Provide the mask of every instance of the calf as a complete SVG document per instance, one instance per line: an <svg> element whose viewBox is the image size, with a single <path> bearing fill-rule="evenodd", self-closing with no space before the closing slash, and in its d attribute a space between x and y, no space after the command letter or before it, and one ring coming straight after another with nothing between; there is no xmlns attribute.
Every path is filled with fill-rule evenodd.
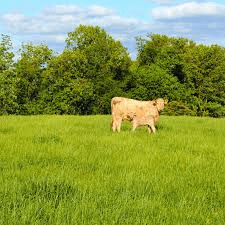
<svg viewBox="0 0 225 225"><path fill-rule="evenodd" d="M134 117L134 118L131 122L133 125L133 132L138 126L147 125L148 125L148 129L149 133L153 132L154 134L156 130L155 125L155 118L152 116L144 116L142 117Z"/></svg>

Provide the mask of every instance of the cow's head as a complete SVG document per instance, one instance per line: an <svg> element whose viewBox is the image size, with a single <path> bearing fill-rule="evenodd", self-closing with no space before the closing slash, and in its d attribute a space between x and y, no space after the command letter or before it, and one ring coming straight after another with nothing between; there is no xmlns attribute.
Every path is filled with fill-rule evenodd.
<svg viewBox="0 0 225 225"><path fill-rule="evenodd" d="M154 100L153 106L154 104L157 108L158 112L161 112L163 109L165 104L166 105L168 102L168 100L165 100L161 98L157 98L159 99Z"/></svg>

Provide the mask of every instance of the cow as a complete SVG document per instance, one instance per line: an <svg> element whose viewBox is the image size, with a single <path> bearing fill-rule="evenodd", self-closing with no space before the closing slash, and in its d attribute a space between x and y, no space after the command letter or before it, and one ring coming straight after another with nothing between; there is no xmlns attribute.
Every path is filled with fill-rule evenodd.
<svg viewBox="0 0 225 225"><path fill-rule="evenodd" d="M159 114L163 109L165 104L167 104L167 101L161 98L151 101L140 101L132 99L130 99L122 97L114 97L111 101L112 118L111 125L113 132L117 131L120 132L120 128L122 121L126 120L130 121L133 125L133 130L135 130L137 126L142 125L147 125L151 126L151 130L149 127L149 132L151 131L155 134L155 126L154 126L157 120L158 120Z"/></svg>

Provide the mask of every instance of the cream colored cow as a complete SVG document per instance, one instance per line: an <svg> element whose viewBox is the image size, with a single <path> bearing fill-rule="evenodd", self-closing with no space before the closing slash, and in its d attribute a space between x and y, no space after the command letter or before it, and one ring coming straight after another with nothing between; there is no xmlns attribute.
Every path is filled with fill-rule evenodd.
<svg viewBox="0 0 225 225"><path fill-rule="evenodd" d="M165 104L168 102L161 98L151 101L141 101L119 97L114 97L111 102L112 118L112 122L111 126L114 133L117 130L119 133L122 121L127 120L133 123L133 130L135 130L137 126L140 126L138 124L144 125L144 122L147 126L149 122L152 130L154 134L155 130L155 126L154 126L159 116L159 111L160 113L163 109ZM143 120L147 120L146 122Z"/></svg>

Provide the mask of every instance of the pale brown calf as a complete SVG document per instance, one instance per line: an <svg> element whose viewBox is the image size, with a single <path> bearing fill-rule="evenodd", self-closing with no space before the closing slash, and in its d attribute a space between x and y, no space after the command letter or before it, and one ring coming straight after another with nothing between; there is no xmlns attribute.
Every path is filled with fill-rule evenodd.
<svg viewBox="0 0 225 225"><path fill-rule="evenodd" d="M135 117L131 122L133 125L133 132L138 126L147 125L148 125L148 129L149 133L153 132L154 134L156 130L155 126L155 122L156 122L153 116L144 116L142 117Z"/></svg>

